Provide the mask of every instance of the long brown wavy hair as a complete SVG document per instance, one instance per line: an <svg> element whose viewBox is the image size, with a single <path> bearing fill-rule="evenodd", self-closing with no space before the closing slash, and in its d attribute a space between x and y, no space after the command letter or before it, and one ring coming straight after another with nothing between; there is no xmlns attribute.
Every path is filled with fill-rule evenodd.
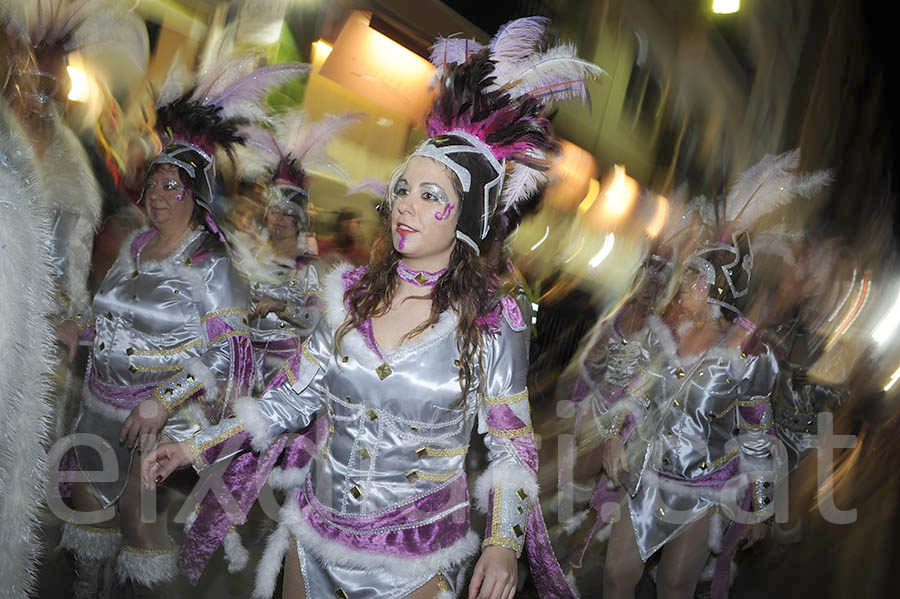
<svg viewBox="0 0 900 599"><path fill-rule="evenodd" d="M443 312L453 310L459 315L455 338L460 354L460 406L474 383L476 373L482 373L482 330L477 320L495 309L500 299L500 277L504 274L507 255L500 238L489 238L480 245L481 256L468 245L457 240L451 253L448 267L428 294L419 297L431 300L431 312L427 320L403 336L401 343L422 333L436 323ZM372 317L384 315L391 306L400 280L397 274L397 265L402 257L393 246L391 230L391 210L390 197L396 181L405 170L405 162L394 171L380 210L380 229L374 243L373 257L366 273L344 293L344 300L348 305L348 315L335 334L335 351L339 354L341 340L351 330L359 327ZM462 188L455 174L444 166L458 195L462 198ZM501 230L494 222L491 231Z"/></svg>

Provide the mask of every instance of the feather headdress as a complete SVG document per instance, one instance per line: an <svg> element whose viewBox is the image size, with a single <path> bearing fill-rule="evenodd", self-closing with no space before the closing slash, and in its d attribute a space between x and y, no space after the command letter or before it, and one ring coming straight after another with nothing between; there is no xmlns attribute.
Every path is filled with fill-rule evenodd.
<svg viewBox="0 0 900 599"><path fill-rule="evenodd" d="M259 66L259 56L230 56L216 63L206 56L202 62L199 76L192 82L177 61L173 64L162 87L156 104L157 116L156 126L164 147L151 164L169 163L179 167L198 183L198 203L211 214L215 180L215 152L221 149L234 159L234 147L245 142L243 127L249 123L251 117L259 113L258 105L271 89L308 72L308 65L293 63Z"/></svg>
<svg viewBox="0 0 900 599"><path fill-rule="evenodd" d="M716 203L701 199L697 206L700 222L707 232L707 241L699 246L688 259L688 264L700 271L708 282L715 284L709 302L739 314L738 300L748 295L754 259L754 246L765 246L769 253L778 253L789 259L792 234L784 225L775 225L759 231L760 219L799 199L811 199L831 182L831 175L826 169L803 174L798 171L800 157L799 150L795 149L776 156L766 155L756 164L737 177L727 194Z"/></svg>
<svg viewBox="0 0 900 599"><path fill-rule="evenodd" d="M506 213L535 194L546 179L549 157L556 149L546 112L550 101L562 99L587 99L585 79L606 74L600 67L576 57L575 46L565 44L542 50L548 35L549 20L541 16L514 20L503 26L487 46L459 38L439 38L432 48L431 61L437 68L436 77L437 97L426 119L426 131L430 137L413 153L439 160L456 174L466 195L460 213L457 237L477 251L479 243L486 238L495 212Z"/></svg>
<svg viewBox="0 0 900 599"><path fill-rule="evenodd" d="M66 76L67 54L77 51L93 72L104 72L107 80L120 81L145 70L149 55L149 39L145 23L133 10L133 4L120 0L0 0L0 22L6 31L10 46L9 94L27 97L37 102L32 108L41 111L41 117L49 117L54 103L63 103L66 91L62 83ZM121 67L114 72L109 71L112 61Z"/></svg>
<svg viewBox="0 0 900 599"><path fill-rule="evenodd" d="M270 183L267 195L267 208L277 205L283 210L298 217L301 228L308 224L308 181L307 170L312 169L329 170L346 181L346 174L329 154L328 146L339 134L361 118L360 114L351 113L327 116L316 122L309 122L301 110L287 112L271 120L274 131L257 127L246 128L249 154L257 156L256 160L248 159L248 165L251 169L255 166L262 167L262 174Z"/></svg>

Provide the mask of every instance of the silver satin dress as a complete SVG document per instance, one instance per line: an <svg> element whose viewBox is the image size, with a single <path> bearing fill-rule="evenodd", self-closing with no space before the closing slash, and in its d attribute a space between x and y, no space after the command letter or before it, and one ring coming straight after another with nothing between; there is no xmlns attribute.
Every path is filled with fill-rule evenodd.
<svg viewBox="0 0 900 599"><path fill-rule="evenodd" d="M145 229L128 238L94 298L92 314L80 314L84 340L92 344L80 409L73 432L97 435L103 451L115 454L117 471L104 473L100 452L83 444L76 447L78 466L90 478L95 495L104 507L114 504L123 493L134 452L118 442L120 427L133 408L151 396L161 401L171 415L162 433L175 440L184 440L201 427L219 421L229 410L228 401L252 376L252 359L247 328L248 286L234 269L223 245L204 230L194 231L165 261L142 260L141 250L155 232Z"/></svg>
<svg viewBox="0 0 900 599"><path fill-rule="evenodd" d="M440 589L457 597L464 585L466 570L484 544L501 545L521 554L528 515L537 494L535 474L520 456L534 449L526 384L528 362L524 322L498 317L491 332L484 332L483 377L476 379L473 392L460 402L459 352L456 345L457 316L447 311L429 331L391 351L379 349L369 328L350 330L336 351L333 335L346 316L343 298L347 277L361 271L342 267L329 274L324 283L325 317L294 359L285 364L282 384L270 388L259 400L238 402L235 416L199 433L189 442L198 470L223 456L209 457L203 452L235 435L249 433L257 450L265 449L279 434L308 428L317 412L328 418L327 438L320 443L308 472L301 472L281 512L279 529L273 534L259 570L256 596L269 596L290 539L295 542L308 597L349 597L355 599L404 598L436 576ZM472 431L475 426L484 435L491 465L475 486L476 504L489 515L485 541L469 528L470 497L464 469Z"/></svg>
<svg viewBox="0 0 900 599"><path fill-rule="evenodd" d="M307 255L295 259L286 259L275 256L268 252L259 252L259 258L244 257L237 264L238 268L250 283L251 296L270 298L285 302L287 308L281 313L270 312L264 316L255 316L250 318L250 331L257 362L257 371L260 381L259 390L282 367L284 363L299 347L301 342L311 334L321 317L321 305L318 297L320 286L316 261Z"/></svg>
<svg viewBox="0 0 900 599"><path fill-rule="evenodd" d="M673 332L660 320L651 314L637 364L642 380L632 380L624 397L597 417L607 434L624 436L629 471L620 477L628 493L628 506L638 547L644 561L693 522L714 508L732 519L739 508L750 513L751 520L764 519L773 511L774 471L772 448L774 426L770 397L779 366L769 348L752 356L739 350L716 346L699 356L680 356Z"/></svg>

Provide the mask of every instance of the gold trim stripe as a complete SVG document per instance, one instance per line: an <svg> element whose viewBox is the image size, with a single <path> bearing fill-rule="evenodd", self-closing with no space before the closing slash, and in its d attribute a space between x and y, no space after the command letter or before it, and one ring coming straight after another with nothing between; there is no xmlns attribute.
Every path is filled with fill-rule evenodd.
<svg viewBox="0 0 900 599"><path fill-rule="evenodd" d="M416 472L417 480L422 480L430 482L445 482L449 480L460 473L460 471L456 471L447 473L429 472L418 470Z"/></svg>
<svg viewBox="0 0 900 599"><path fill-rule="evenodd" d="M428 457L440 457L444 458L455 457L461 455L465 455L469 449L469 444L461 447L443 449L443 448L424 447L424 455Z"/></svg>
<svg viewBox="0 0 900 599"><path fill-rule="evenodd" d="M488 432L493 436L500 438L515 438L532 432L532 425L527 425L517 429L500 430L488 427Z"/></svg>
<svg viewBox="0 0 900 599"><path fill-rule="evenodd" d="M202 452L236 435L244 430L244 424L238 421L236 424L225 431L206 441L197 446L198 451Z"/></svg>
<svg viewBox="0 0 900 599"><path fill-rule="evenodd" d="M174 400L169 400L163 392L159 392L159 386L154 392L157 396L157 398L163 405L169 414L172 415L178 407L182 405L186 400L199 391L204 389L202 383L197 382L197 383L183 392Z"/></svg>
<svg viewBox="0 0 900 599"><path fill-rule="evenodd" d="M179 364L175 364L173 365L145 366L132 365L135 372L172 372L179 371L183 370L183 366Z"/></svg>
<svg viewBox="0 0 900 599"><path fill-rule="evenodd" d="M739 453L739 449L732 449L729 453L712 462L708 463L707 469L714 469L723 464L729 461L735 457Z"/></svg>
<svg viewBox="0 0 900 599"><path fill-rule="evenodd" d="M489 397L482 397L485 404L490 406L499 405L506 405L519 402L528 399L528 389L516 394L507 396Z"/></svg>
<svg viewBox="0 0 900 599"><path fill-rule="evenodd" d="M752 424L745 422L739 427L744 429L753 430L763 430L774 427L774 422L756 424Z"/></svg>
<svg viewBox="0 0 900 599"><path fill-rule="evenodd" d="M491 536L485 539L482 543L483 548L491 545L504 547L511 550L515 551L518 555L521 551L523 546L522 543L517 542L514 540L506 537L496 536L492 534Z"/></svg>
<svg viewBox="0 0 900 599"><path fill-rule="evenodd" d="M214 345L223 340L229 337L236 336L241 336L250 337L250 332L246 330L235 329L222 334L218 336L214 339L210 341L208 345L210 346Z"/></svg>
<svg viewBox="0 0 900 599"><path fill-rule="evenodd" d="M208 313L201 318L201 324L205 324L209 319L226 315L233 314L241 315L245 317L248 315L248 311L235 308L226 308L209 313Z"/></svg>
<svg viewBox="0 0 900 599"><path fill-rule="evenodd" d="M494 488L493 495L493 505L491 525L491 536L488 538L500 538L502 511L502 485L498 483Z"/></svg>
<svg viewBox="0 0 900 599"><path fill-rule="evenodd" d="M736 403L741 407L751 407L760 405L769 401L769 396L767 395L755 400L746 401L742 401L738 400Z"/></svg>
<svg viewBox="0 0 900 599"><path fill-rule="evenodd" d="M192 437L186 441L191 453L194 465L197 470L205 469L207 465L201 455L200 451ZM195 508L195 513L199 511L198 509L201 504L199 502Z"/></svg>
<svg viewBox="0 0 900 599"><path fill-rule="evenodd" d="M708 416L713 419L718 419L724 416L730 412L734 409L739 405L739 401L734 401L726 408L720 412L714 413Z"/></svg>
<svg viewBox="0 0 900 599"><path fill-rule="evenodd" d="M308 337L301 345L302 356L308 360L312 362L318 366L322 366L320 362L312 353L308 348Z"/></svg>
<svg viewBox="0 0 900 599"><path fill-rule="evenodd" d="M290 368L289 362L285 361L283 367L284 373L285 371L286 378L291 386L297 385L297 379L293 374Z"/></svg>

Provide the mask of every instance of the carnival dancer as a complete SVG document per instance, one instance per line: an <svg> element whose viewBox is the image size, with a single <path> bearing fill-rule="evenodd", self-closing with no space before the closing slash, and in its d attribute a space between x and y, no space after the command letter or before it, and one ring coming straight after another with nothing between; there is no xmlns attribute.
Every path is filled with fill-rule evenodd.
<svg viewBox="0 0 900 599"><path fill-rule="evenodd" d="M302 340L310 335L320 319L319 278L315 248L306 243L310 226L308 168L330 169L340 176L344 173L334 163L327 151L327 146L341 130L359 119L352 114L327 117L311 124L300 111L291 111L279 116L272 128L276 133L260 128L249 131L250 149L265 166L261 176L267 180L264 222L268 236L268 243L258 248L248 247L237 262L237 266L250 282L253 304L250 317L250 328L261 381L268 381L298 349ZM245 176L254 174L245 170Z"/></svg>
<svg viewBox="0 0 900 599"><path fill-rule="evenodd" d="M589 334L587 342L575 362L575 382L569 399L576 409L573 440L563 464L572 464L573 481L562 480L564 472L560 472L560 494L571 488L569 500L574 502L577 494L585 492L576 481L598 476L602 469L602 462L594 459L598 442L597 425L625 394L629 385L635 377L643 349L640 343L647 337L646 322L648 316L654 312L658 298L671 277L673 267L668 248L657 248L645 262L625 300L608 317L601 320ZM565 565L567 569L580 568L588 546L601 530L604 521L598 518L601 506L609 500L615 501L617 493L608 477L600 475L597 483L579 503L587 502L587 508L565 525L568 530L577 525L581 533L571 549ZM567 465L562 470L569 472Z"/></svg>
<svg viewBox="0 0 900 599"><path fill-rule="evenodd" d="M165 512L148 522L142 518L138 460L133 455L154 446L158 435L178 441L230 414L235 397L246 393L252 383L254 366L247 321L249 289L233 266L213 214L216 173L215 153L244 142L238 128L244 121L234 113L240 103L259 99L270 86L304 71L294 65L268 66L236 78L245 63L237 59L218 65L186 92L173 77L163 86L157 105L157 126L165 145L150 165L141 200L152 226L128 238L94 299L92 311L60 328L60 339L71 347L81 339L92 344L81 409L73 431L104 439L99 448L75 445L77 465L88 482L72 485L72 500L79 511L96 512L117 505L118 521L108 520L102 528L66 523L61 544L75 554L79 564L79 596L100 596L101 589L87 587L102 577L95 573L109 568L108 559L115 558L119 583L130 585L135 596L157 596L176 574L176 548L168 536ZM116 458L118 476L108 477L102 461L111 454Z"/></svg>
<svg viewBox="0 0 900 599"><path fill-rule="evenodd" d="M511 598L517 587L516 556L527 549L536 586L543 597L573 596L550 549L536 497L537 454L529 415L526 385L526 325L513 299L498 288L505 263L495 244L502 242L502 219L543 182L542 168L554 146L543 111L549 98L584 95L584 78L600 70L577 59L571 46L538 52L548 21L535 18L511 22L484 48L469 40L440 40L432 55L439 68L437 99L427 119L428 139L395 171L384 206L380 253L369 267L336 269L324 283L325 313L322 323L285 366L281 379L259 399L238 402L235 416L181 444L164 444L144 458L143 481L150 488L180 467L193 464L200 470L246 443L259 452L286 441L279 433L306 429L321 407L328 434L308 473L299 473L259 568L257 596L269 596L286 555L285 597L450 597L461 593L468 564L480 551L468 595ZM491 465L476 485L475 502L489 517L484 541L468 526L470 501L464 468L471 431L477 425L487 444Z"/></svg>
<svg viewBox="0 0 900 599"><path fill-rule="evenodd" d="M675 302L662 320L651 315L641 368L645 384L634 388L606 418L603 464L612 482L624 487L619 518L613 524L605 567L604 597L632 597L646 561L657 551L662 551L656 580L659 597L691 597L711 550L717 555L712 593L718 597L726 596L731 556L742 534L751 545L765 534L764 521L774 511L773 494L779 455L774 449L774 423L769 399L779 367L771 349L757 341L756 326L745 314L754 255L748 231L761 216L799 196L807 196L817 191L824 181L816 176L804 177L796 173L798 154L794 151L780 156L768 156L738 179L719 210L700 210L700 214L721 214L725 219L704 223L710 236L689 258ZM735 521L725 531L723 516ZM761 309L761 297L755 297L754 309Z"/></svg>

